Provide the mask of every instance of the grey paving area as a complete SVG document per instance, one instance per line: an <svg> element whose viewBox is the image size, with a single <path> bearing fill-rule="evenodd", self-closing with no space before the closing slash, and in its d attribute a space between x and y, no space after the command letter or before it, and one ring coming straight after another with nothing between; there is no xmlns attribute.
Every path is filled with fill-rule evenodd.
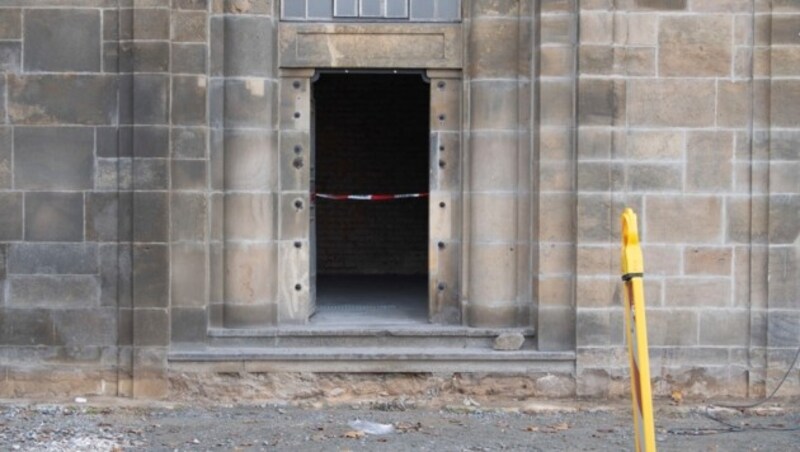
<svg viewBox="0 0 800 452"><path fill-rule="evenodd" d="M320 275L317 281L317 311L311 318L311 326L382 326L428 324L427 289L427 276L364 275Z"/></svg>
<svg viewBox="0 0 800 452"><path fill-rule="evenodd" d="M630 415L626 403L611 406L585 406L579 409L564 404L561 410L543 409L541 405L530 405L526 408L491 409L467 404L436 409L408 409L401 404L373 404L371 408L357 407L310 409L271 405L229 407L118 406L113 402L96 404L92 400L89 404L0 404L0 449L53 451L72 450L137 450L174 451L193 450L250 450L327 451L347 450L492 451L507 450L552 451L633 450ZM708 451L749 450L781 451L796 450L800 441L800 414L795 410L773 407L754 413L714 413L729 423L743 429L735 431L704 416L703 407L663 407L656 412L658 449L662 451ZM352 425L358 420L382 424L392 432L386 434L367 434Z"/></svg>

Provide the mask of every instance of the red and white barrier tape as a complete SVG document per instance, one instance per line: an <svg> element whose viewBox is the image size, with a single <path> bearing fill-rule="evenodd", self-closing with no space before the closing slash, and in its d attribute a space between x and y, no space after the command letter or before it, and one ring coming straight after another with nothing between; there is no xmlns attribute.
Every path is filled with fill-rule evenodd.
<svg viewBox="0 0 800 452"><path fill-rule="evenodd" d="M339 201L351 200L358 201L388 201L401 199L420 198L428 197L428 193L391 194L333 194L317 193L313 196L317 198L329 199Z"/></svg>

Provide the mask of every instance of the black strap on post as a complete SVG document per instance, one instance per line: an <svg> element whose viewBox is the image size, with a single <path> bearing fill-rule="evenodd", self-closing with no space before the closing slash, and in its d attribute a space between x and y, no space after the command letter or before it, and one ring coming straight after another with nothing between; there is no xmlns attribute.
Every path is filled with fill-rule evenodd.
<svg viewBox="0 0 800 452"><path fill-rule="evenodd" d="M627 282L636 277L643 278L644 274L642 273L627 273L623 275L622 276L622 281Z"/></svg>

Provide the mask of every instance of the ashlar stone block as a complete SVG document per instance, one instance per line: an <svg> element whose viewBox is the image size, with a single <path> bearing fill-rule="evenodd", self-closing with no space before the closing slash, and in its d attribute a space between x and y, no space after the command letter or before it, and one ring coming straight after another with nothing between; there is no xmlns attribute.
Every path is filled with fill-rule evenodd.
<svg viewBox="0 0 800 452"><path fill-rule="evenodd" d="M104 75L12 75L8 77L8 113L11 123L36 125L59 124L103 125L112 123L117 115L117 76ZM145 104L140 101L137 105Z"/></svg>
<svg viewBox="0 0 800 452"><path fill-rule="evenodd" d="M101 46L100 11L93 9L29 9L24 12L24 61L26 71L75 72L99 72L101 63Z"/></svg>
<svg viewBox="0 0 800 452"><path fill-rule="evenodd" d="M4 8L0 10L0 39L18 39L22 36L21 29L22 31L21 10L12 8Z"/></svg>
<svg viewBox="0 0 800 452"><path fill-rule="evenodd" d="M33 241L79 241L83 240L84 227L83 194L79 193L34 192L25 194L25 239Z"/></svg>
<svg viewBox="0 0 800 452"><path fill-rule="evenodd" d="M274 42L273 23L272 19L267 17L243 16L239 17L229 16L224 18L224 26L221 22L217 27L223 26L224 32L224 46L220 49L223 57L217 59L224 61L221 69L226 76L268 77L272 76Z"/></svg>
<svg viewBox="0 0 800 452"><path fill-rule="evenodd" d="M714 196L653 196L647 198L647 203L643 236L648 242L681 243L721 243L723 236L722 199ZM692 218L691 228L686 225L686 218Z"/></svg>
<svg viewBox="0 0 800 452"><path fill-rule="evenodd" d="M17 42L4 42L0 41L0 73L5 72L15 73L20 72L21 52L21 43Z"/></svg>
<svg viewBox="0 0 800 452"><path fill-rule="evenodd" d="M46 307L69 308L88 307L99 306L99 278L95 275L26 275L9 277L9 302L12 306L21 307Z"/></svg>
<svg viewBox="0 0 800 452"><path fill-rule="evenodd" d="M699 127L709 127L714 125L715 117L715 98L716 88L713 80L684 79L633 79L627 81L628 88L627 99L627 116L630 125L635 126Z"/></svg>
<svg viewBox="0 0 800 452"><path fill-rule="evenodd" d="M169 248L165 245L133 245L133 302L135 308L144 307L148 308L159 307L167 307L169 302L168 296L169 290Z"/></svg>
<svg viewBox="0 0 800 452"><path fill-rule="evenodd" d="M207 79L202 76L177 76L173 77L172 88L172 123L176 125L202 125L206 123L206 103Z"/></svg>
<svg viewBox="0 0 800 452"><path fill-rule="evenodd" d="M206 281L207 267L206 251L203 245L190 244L172 245L171 256L171 288L172 306L192 307L203 308L207 301L207 285Z"/></svg>
<svg viewBox="0 0 800 452"><path fill-rule="evenodd" d="M93 274L98 273L98 249L96 244L53 244L19 243L10 245L9 260L9 274Z"/></svg>
<svg viewBox="0 0 800 452"><path fill-rule="evenodd" d="M719 15L699 16L666 16L660 21L659 46L659 70L661 75L686 76L722 76L731 74L732 34L732 23L729 16Z"/></svg>
<svg viewBox="0 0 800 452"><path fill-rule="evenodd" d="M23 236L23 197L22 193L12 193L0 192L0 212L3 212L0 216L0 241L5 241L22 240Z"/></svg>
<svg viewBox="0 0 800 452"><path fill-rule="evenodd" d="M0 189L8 189L12 187L12 146L13 142L12 137L12 129L8 127L0 127Z"/></svg>
<svg viewBox="0 0 800 452"><path fill-rule="evenodd" d="M15 160L14 176L17 188L41 190L68 189L92 189L94 181L94 131L90 128L39 128L19 127L14 132Z"/></svg>

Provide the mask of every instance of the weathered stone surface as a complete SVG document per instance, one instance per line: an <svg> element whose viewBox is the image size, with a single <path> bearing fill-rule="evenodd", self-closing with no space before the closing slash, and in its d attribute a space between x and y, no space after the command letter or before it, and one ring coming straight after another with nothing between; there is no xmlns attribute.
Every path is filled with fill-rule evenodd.
<svg viewBox="0 0 800 452"><path fill-rule="evenodd" d="M133 245L133 304L135 308L145 307L149 308L158 307L167 307L169 302L168 294L169 290L169 248L164 245Z"/></svg>
<svg viewBox="0 0 800 452"><path fill-rule="evenodd" d="M473 56L469 61L468 72L475 78L502 78L513 77L517 70L518 52L517 40L518 24L513 21L482 20L478 19L473 21L470 27L469 40L470 51Z"/></svg>
<svg viewBox="0 0 800 452"><path fill-rule="evenodd" d="M205 309L187 308L172 308L170 316L171 328L171 342L186 342L195 343L202 342L206 337L208 317Z"/></svg>
<svg viewBox="0 0 800 452"><path fill-rule="evenodd" d="M202 76L197 77L191 76L174 76L172 82L172 123L176 125L202 125L206 123L206 103L207 79Z"/></svg>
<svg viewBox="0 0 800 452"><path fill-rule="evenodd" d="M170 80L168 76L156 75L149 75L137 75L132 78L133 85L132 89L133 97L133 102L132 106L133 118L136 124L164 124L168 122L169 90ZM138 99L148 99L147 102L135 101ZM121 108L125 108L124 104Z"/></svg>
<svg viewBox="0 0 800 452"><path fill-rule="evenodd" d="M207 199L204 194L188 193L173 193L171 196L171 239L174 241L201 241L206 239L207 235L207 220L208 216L207 205Z"/></svg>
<svg viewBox="0 0 800 452"><path fill-rule="evenodd" d="M796 127L800 120L800 81L796 80L773 80L770 88L771 92L770 119L772 126L777 127Z"/></svg>
<svg viewBox="0 0 800 452"><path fill-rule="evenodd" d="M650 346L686 346L697 345L698 341L698 325L699 321L695 312L688 310L677 310L649 309L647 312L648 342Z"/></svg>
<svg viewBox="0 0 800 452"><path fill-rule="evenodd" d="M165 346L169 344L169 317L167 309L134 309L133 314L133 328L134 346L138 347L159 346Z"/></svg>
<svg viewBox="0 0 800 452"><path fill-rule="evenodd" d="M29 276L14 276L9 278L9 305L17 307L43 307L66 308L90 307L99 305L99 277L92 275L47 275Z"/></svg>
<svg viewBox="0 0 800 452"><path fill-rule="evenodd" d="M98 273L98 249L96 244L51 244L19 243L10 245L8 270L10 274L93 274Z"/></svg>
<svg viewBox="0 0 800 452"><path fill-rule="evenodd" d="M676 306L691 307L701 306L722 307L732 305L730 281L728 278L687 278L673 279L666 285L665 304L672 307Z"/></svg>
<svg viewBox="0 0 800 452"><path fill-rule="evenodd" d="M7 189L12 187L12 147L13 143L12 136L12 129L7 127L0 127L0 189Z"/></svg>
<svg viewBox="0 0 800 452"><path fill-rule="evenodd" d="M227 80L224 85L224 120L226 127L250 127L273 128L273 121L271 100L273 96L274 85L267 80L259 79L248 79L246 80Z"/></svg>
<svg viewBox="0 0 800 452"><path fill-rule="evenodd" d="M38 125L57 124L61 125L74 124L99 125L110 124L116 116L117 98L117 80L115 76L103 75L10 75L8 79L8 114L12 123Z"/></svg>
<svg viewBox="0 0 800 452"><path fill-rule="evenodd" d="M120 34L120 38L126 40L134 39L141 40L165 40L170 38L170 11L167 9L156 9L138 8L136 9L121 9L119 14Z"/></svg>
<svg viewBox="0 0 800 452"><path fill-rule="evenodd" d="M97 72L100 70L101 18L98 10L88 9L29 9L24 12L24 53L25 71Z"/></svg>
<svg viewBox="0 0 800 452"><path fill-rule="evenodd" d="M731 71L731 61L732 24L730 18L726 16L668 16L661 19L659 38L659 74L668 75L697 76L714 76L729 75Z"/></svg>
<svg viewBox="0 0 800 452"><path fill-rule="evenodd" d="M2 308L0 311L0 342L6 346L25 345L51 345L54 343L52 319L50 311L45 309L22 309Z"/></svg>
<svg viewBox="0 0 800 452"><path fill-rule="evenodd" d="M788 195L775 195L770 198L769 207L769 238L771 244L788 244L792 243L796 244L799 236L800 238L800 194L792 194Z"/></svg>
<svg viewBox="0 0 800 452"><path fill-rule="evenodd" d="M733 251L732 248L691 247L684 250L684 262L686 274L707 275L731 276L732 272Z"/></svg>
<svg viewBox="0 0 800 452"><path fill-rule="evenodd" d="M202 74L206 72L207 48L205 44L172 44L172 52L171 56L172 66L172 72L182 74Z"/></svg>
<svg viewBox="0 0 800 452"><path fill-rule="evenodd" d="M173 42L206 42L207 18L206 12L194 11L173 11L171 19L172 21L172 38Z"/></svg>
<svg viewBox="0 0 800 452"><path fill-rule="evenodd" d="M137 190L166 190L169 185L169 175L168 166L169 162L167 159L153 158L137 158L132 160L132 178L133 188Z"/></svg>
<svg viewBox="0 0 800 452"><path fill-rule="evenodd" d="M169 155L170 143L170 130L168 127L156 126L140 126L138 125L132 128L125 127L120 129L121 136L120 140L123 147L119 152L120 156L127 156L132 155L139 158L160 157L166 157Z"/></svg>
<svg viewBox="0 0 800 452"><path fill-rule="evenodd" d="M646 216L644 223L643 236L650 242L685 243L703 243L708 244L721 243L723 230L722 217L722 200L716 197L706 196L679 197L654 196L648 198ZM686 227L685 218L693 218L691 227Z"/></svg>
<svg viewBox="0 0 800 452"><path fill-rule="evenodd" d="M225 218L224 227L226 238L230 240L254 240L267 241L275 239L277 230L277 220L275 200L275 194L230 194L225 197Z"/></svg>
<svg viewBox="0 0 800 452"><path fill-rule="evenodd" d="M272 244L227 244L225 250L225 301L235 304L248 305L263 305L275 303L277 292L277 285L275 279L277 272L277 247Z"/></svg>
<svg viewBox="0 0 800 452"><path fill-rule="evenodd" d="M691 191L712 192L724 192L730 190L732 185L732 163L734 151L733 135L729 132L693 132L687 136L686 169L687 189Z"/></svg>
<svg viewBox="0 0 800 452"><path fill-rule="evenodd" d="M634 126L698 127L713 126L715 119L715 85L713 81L690 79L667 79L661 80L649 79L628 80L627 110L629 123Z"/></svg>
<svg viewBox="0 0 800 452"><path fill-rule="evenodd" d="M7 72L16 73L20 71L21 53L21 43L17 42L0 42L0 73ZM2 10L0 10L0 14L2 14Z"/></svg>
<svg viewBox="0 0 800 452"><path fill-rule="evenodd" d="M625 101L625 83L617 80L607 80L595 79L585 80L581 79L578 91L578 112L580 124L591 125L612 125L624 119L626 102Z"/></svg>
<svg viewBox="0 0 800 452"><path fill-rule="evenodd" d="M517 129L517 112L515 107L518 97L517 82L490 80L471 83L471 106L472 130L479 131Z"/></svg>
<svg viewBox="0 0 800 452"><path fill-rule="evenodd" d="M687 0L635 0L636 7L643 9L668 10L669 11L682 10L686 9Z"/></svg>
<svg viewBox="0 0 800 452"><path fill-rule="evenodd" d="M86 197L86 240L104 242L128 238L130 233L131 212L130 205L130 196L116 193L88 193Z"/></svg>
<svg viewBox="0 0 800 452"><path fill-rule="evenodd" d="M231 130L224 133L224 155L223 178L225 188L232 190L263 191L272 191L276 189L278 184L277 161L277 135L269 131Z"/></svg>
<svg viewBox="0 0 800 452"><path fill-rule="evenodd" d="M205 128L190 128L176 127L172 129L172 154L174 158L203 158L207 156L207 146L206 142L207 136L207 132Z"/></svg>
<svg viewBox="0 0 800 452"><path fill-rule="evenodd" d="M14 175L17 188L42 190L65 189L92 189L94 180L93 170L94 164L94 131L90 128L43 128L17 127L14 133L15 161Z"/></svg>
<svg viewBox="0 0 800 452"><path fill-rule="evenodd" d="M133 203L133 207L135 214L133 220L133 236L135 241L140 242L166 242L168 237L169 214L168 213L168 198L167 193L157 192L138 192L134 194Z"/></svg>
<svg viewBox="0 0 800 452"><path fill-rule="evenodd" d="M84 229L83 197L82 193L65 193L39 192L25 194L25 239L33 241L82 241Z"/></svg>
<svg viewBox="0 0 800 452"><path fill-rule="evenodd" d="M503 333L495 338L493 344L493 350L508 351L517 350L521 348L525 340L525 338L522 334L518 333Z"/></svg>
<svg viewBox="0 0 800 452"><path fill-rule="evenodd" d="M722 126L733 127L745 127L750 120L752 96L750 84L743 82L736 82L720 81L718 86L717 103L717 112L718 124Z"/></svg>
<svg viewBox="0 0 800 452"><path fill-rule="evenodd" d="M22 34L21 19L21 9L4 8L0 10L0 39L20 39Z"/></svg>
<svg viewBox="0 0 800 452"><path fill-rule="evenodd" d="M212 69L213 75L269 77L272 73L273 61L273 23L271 19L266 17L237 17L229 16L225 18L214 18L211 22L212 36L216 36L219 41L219 46L212 46L212 62L216 63Z"/></svg>
<svg viewBox="0 0 800 452"><path fill-rule="evenodd" d="M0 216L0 241L8 241L21 240L23 237L23 193L14 193L0 192L0 212L3 212Z"/></svg>
<svg viewBox="0 0 800 452"><path fill-rule="evenodd" d="M206 186L206 162L203 160L173 160L171 170L171 183L174 190L203 190Z"/></svg>
<svg viewBox="0 0 800 452"><path fill-rule="evenodd" d="M118 70L121 72L165 72L169 70L170 52L170 48L169 43L163 42L123 42L118 44ZM114 67L113 61L105 65L106 70Z"/></svg>
<svg viewBox="0 0 800 452"><path fill-rule="evenodd" d="M190 244L172 245L171 254L171 290L172 306L203 308L207 302L206 263L206 251L204 245Z"/></svg>
<svg viewBox="0 0 800 452"><path fill-rule="evenodd" d="M117 325L116 310L112 308L77 309L54 311L52 317L54 328L54 344L72 347L82 347L96 345L116 345Z"/></svg>

